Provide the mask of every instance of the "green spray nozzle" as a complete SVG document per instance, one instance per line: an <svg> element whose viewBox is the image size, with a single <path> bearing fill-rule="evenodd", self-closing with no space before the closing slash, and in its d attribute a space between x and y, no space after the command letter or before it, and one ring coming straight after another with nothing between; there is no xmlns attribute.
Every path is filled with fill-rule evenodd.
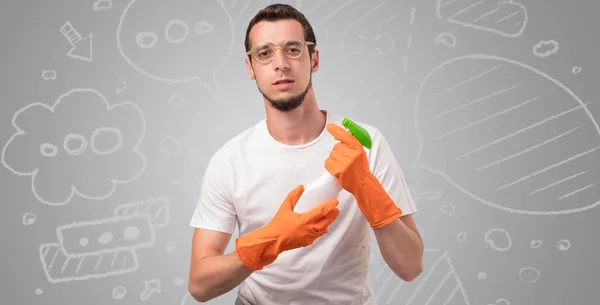
<svg viewBox="0 0 600 305"><path fill-rule="evenodd" d="M365 129L357 124L351 120L346 118L344 118L342 122L342 125L347 128L352 135L365 147L369 149L371 149L372 145L371 137L370 136L366 129Z"/></svg>

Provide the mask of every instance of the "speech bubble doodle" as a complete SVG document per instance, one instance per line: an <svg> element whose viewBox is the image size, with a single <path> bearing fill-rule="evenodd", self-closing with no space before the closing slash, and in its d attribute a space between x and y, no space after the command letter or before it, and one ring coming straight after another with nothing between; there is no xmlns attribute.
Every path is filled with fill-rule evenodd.
<svg viewBox="0 0 600 305"><path fill-rule="evenodd" d="M78 88L69 91L59 96L52 106L41 103L33 103L17 111L13 117L12 124L17 130L4 146L2 152L2 164L17 176L30 176L32 192L39 201L48 205L56 206L66 204L76 195L84 198L96 200L106 199L114 193L118 184L127 184L140 176L146 167L146 157L138 150L145 133L145 119L139 107L133 102L111 103L98 91L88 88Z"/></svg>
<svg viewBox="0 0 600 305"><path fill-rule="evenodd" d="M145 76L158 81L172 83L186 83L198 81L218 99L221 95L221 91L216 75L232 55L234 46L233 23L231 16L222 1L213 0L207 1L191 1L177 0L166 2L155 0L148 0L144 1L134 0L128 3L119 20L117 32L117 46L121 55L128 64Z"/></svg>
<svg viewBox="0 0 600 305"><path fill-rule="evenodd" d="M450 23L459 25L477 30L484 31L510 38L520 37L527 25L528 14L524 6L512 0L489 1L469 0L465 1L443 0L438 0L436 8L437 15L440 20L444 20Z"/></svg>
<svg viewBox="0 0 600 305"><path fill-rule="evenodd" d="M427 74L418 90L414 115L419 145L417 156L413 166L439 175L461 192L488 206L511 213L533 215L561 215L584 211L600 205L600 189L596 184L599 168L595 165L600 155L600 128L584 102L567 87L552 77L532 67L514 60L483 54L471 54L453 58L440 64Z"/></svg>

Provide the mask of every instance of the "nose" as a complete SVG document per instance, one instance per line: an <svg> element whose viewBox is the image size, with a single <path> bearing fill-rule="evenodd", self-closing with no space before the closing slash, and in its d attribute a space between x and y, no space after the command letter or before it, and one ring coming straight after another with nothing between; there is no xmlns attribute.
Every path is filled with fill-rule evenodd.
<svg viewBox="0 0 600 305"><path fill-rule="evenodd" d="M283 50L280 49L276 49L275 54L274 52L272 63L276 71L279 70L289 70L289 65L288 58L283 54ZM277 52L280 51L282 52Z"/></svg>

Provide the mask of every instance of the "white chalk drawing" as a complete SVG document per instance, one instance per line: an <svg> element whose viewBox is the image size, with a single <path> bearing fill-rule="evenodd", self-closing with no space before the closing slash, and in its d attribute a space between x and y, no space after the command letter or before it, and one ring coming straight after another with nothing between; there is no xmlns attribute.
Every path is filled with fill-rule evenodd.
<svg viewBox="0 0 600 305"><path fill-rule="evenodd" d="M539 248L543 243L543 241L541 240L532 240L530 244L530 248L535 249Z"/></svg>
<svg viewBox="0 0 600 305"><path fill-rule="evenodd" d="M80 88L71 90L59 96L52 106L37 102L30 104L19 110L13 116L12 123L16 131L3 147L1 159L3 165L16 175L31 177L31 190L39 201L48 205L57 206L66 204L76 195L86 199L101 200L110 197L116 190L118 184L126 184L138 178L146 168L147 164L146 158L139 148L145 134L145 119L139 107L134 102L125 102L112 104L98 91L88 88ZM115 124L118 120L124 128L133 126L139 130L127 130L127 142L124 142L121 129L110 126L101 126L96 128L89 134L71 134L59 135L63 140L56 143L40 142L34 134L44 131L57 124L69 126L69 129L84 129L82 124L100 121L105 124ZM94 180L95 188L83 190L86 184L85 177L67 177L67 179L55 179L56 173L49 172L52 167L63 170L61 166L46 167L45 162L58 162L51 159L64 152L73 156L66 161L81 169L86 169L86 176ZM89 164L79 164L82 152L90 157L90 163L98 163L128 164L129 166L109 171L104 166L96 167ZM81 111L81 104L89 103L90 112ZM72 119L72 121L53 122L62 117ZM107 143L106 139L114 139L108 148L101 148ZM127 121L112 119L118 116L127 116ZM81 117L74 117L69 111L75 111ZM92 121L84 116L94 116ZM33 156L33 159L29 158L22 156ZM119 156L113 153L120 151ZM44 121L39 121L40 116ZM101 142L98 138L105 139Z"/></svg>
<svg viewBox="0 0 600 305"><path fill-rule="evenodd" d="M459 234L458 232L456 239L460 242L464 242L466 239L468 234L466 233L468 232L460 232Z"/></svg>
<svg viewBox="0 0 600 305"><path fill-rule="evenodd" d="M155 0L146 1L132 0L127 4L120 17L116 33L118 50L125 61L131 66L146 77L162 82L173 83L180 83L199 82L217 98L221 98L223 93L218 82L216 75L232 56L234 49L234 25L232 17L222 1L213 0L200 2L192 2L180 0L172 1L172 5L178 7L182 13L180 18L173 18L160 9L162 2ZM158 64L157 58L164 58L164 64ZM145 15L149 18L139 18ZM174 34L183 32L179 35Z"/></svg>
<svg viewBox="0 0 600 305"><path fill-rule="evenodd" d="M138 270L139 266L139 261L136 252L130 250L126 250L104 254L73 257L67 255L60 244L56 243L48 243L40 245L40 258L45 275L50 283L67 283L73 281L82 281L126 274Z"/></svg>
<svg viewBox="0 0 600 305"><path fill-rule="evenodd" d="M178 156L181 152L182 150L181 141L173 137L168 136L170 137L164 137L160 142L160 151L170 157L174 157Z"/></svg>
<svg viewBox="0 0 600 305"><path fill-rule="evenodd" d="M520 62L492 55L472 54L453 58L442 63L430 71L420 84L414 109L414 122L419 144L418 153L412 167L426 170L442 177L457 189L475 200L493 208L512 213L528 215L562 215L584 211L600 205L600 189L596 183L597 167L592 166L600 156L600 128L584 102L566 86L543 72ZM456 74L466 75L457 81Z"/></svg>
<svg viewBox="0 0 600 305"><path fill-rule="evenodd" d="M182 105L184 101L184 97L180 95L176 94L174 94L169 98L168 103L173 106L180 106Z"/></svg>
<svg viewBox="0 0 600 305"><path fill-rule="evenodd" d="M537 282L540 278L541 276L540 272L536 269L532 267L522 267L518 272L519 276L521 280L527 283L533 283Z"/></svg>
<svg viewBox="0 0 600 305"><path fill-rule="evenodd" d="M558 250L562 251L566 251L570 249L571 245L570 241L566 239L562 239L558 241L556 245Z"/></svg>
<svg viewBox="0 0 600 305"><path fill-rule="evenodd" d="M110 217L97 220L76 222L58 226L56 230L58 243L46 243L39 246L40 258L44 272L49 282L54 283L65 283L73 281L82 281L126 274L139 270L139 261L137 250L154 246L156 242L156 229L164 227L168 221L168 200L164 197L159 197L154 199L118 205Z"/></svg>
<svg viewBox="0 0 600 305"><path fill-rule="evenodd" d="M47 80L56 80L57 74L58 73L54 70L42 70L41 75L42 79Z"/></svg>
<svg viewBox="0 0 600 305"><path fill-rule="evenodd" d="M576 75L580 73L582 69L581 67L577 66L576 66L572 68L572 73Z"/></svg>
<svg viewBox="0 0 600 305"><path fill-rule="evenodd" d="M456 46L457 41L455 36L451 33L442 32L437 35L434 39L435 43L444 45L448 47L453 48Z"/></svg>
<svg viewBox="0 0 600 305"><path fill-rule="evenodd" d="M120 87L115 89L115 93L119 94L125 91L127 87L128 82L124 79L125 78L121 76L120 75L119 80Z"/></svg>
<svg viewBox="0 0 600 305"><path fill-rule="evenodd" d="M504 252L509 250L512 246L512 239L509 233L505 229L501 228L494 228L487 231L484 235L484 241L493 249L497 251Z"/></svg>
<svg viewBox="0 0 600 305"><path fill-rule="evenodd" d="M127 292L127 291L126 287L122 286L117 286L113 288L112 293L113 298L119 300L124 298Z"/></svg>
<svg viewBox="0 0 600 305"><path fill-rule="evenodd" d="M543 40L534 45L532 49L533 54L537 56L537 57L544 58L556 53L559 49L559 43L552 39L550 40L543 41L545 40Z"/></svg>
<svg viewBox="0 0 600 305"><path fill-rule="evenodd" d="M479 280L480 279L487 279L487 274L484 272L479 272L477 276Z"/></svg>
<svg viewBox="0 0 600 305"><path fill-rule="evenodd" d="M132 214L132 215L102 219L92 221L78 222L62 225L57 227L57 231L58 241L61 246L63 252L70 257L79 257L117 253L127 250L136 250L149 247L155 244L156 236L151 221L151 216L148 214Z"/></svg>
<svg viewBox="0 0 600 305"><path fill-rule="evenodd" d="M93 4L93 10L96 12L104 10L108 10L112 8L112 0L95 0Z"/></svg>
<svg viewBox="0 0 600 305"><path fill-rule="evenodd" d="M455 207L453 203L449 202L445 202L441 204L440 208L440 212L448 216L453 216L455 212Z"/></svg>
<svg viewBox="0 0 600 305"><path fill-rule="evenodd" d="M69 20L61 26L60 31L63 35L69 42L71 46L71 48L67 54L67 56L74 59L81 60L87 62L92 62L93 58L93 48L92 44L93 38L93 34L91 33L84 38L73 26Z"/></svg>
<svg viewBox="0 0 600 305"><path fill-rule="evenodd" d="M162 292L161 285L161 283L159 279L151 279L153 280L143 281L142 283L144 287L144 288L140 295L140 299L143 301L147 300L154 295Z"/></svg>
<svg viewBox="0 0 600 305"><path fill-rule="evenodd" d="M177 286L182 286L185 282L183 278L179 277L175 277L173 280L173 284Z"/></svg>
<svg viewBox="0 0 600 305"><path fill-rule="evenodd" d="M168 197L159 197L151 199L118 205L114 210L114 215L118 217L126 217L131 215L148 214L150 217L151 225L153 229L157 229L165 227L169 224L170 214L170 206Z"/></svg>
<svg viewBox="0 0 600 305"><path fill-rule="evenodd" d="M453 0L437 0L436 13L438 18L447 22L473 29L492 33L509 38L514 38L522 35L527 25L528 16L526 8L523 5L512 0L498 0L494 1L476 0L459 1Z"/></svg>
<svg viewBox="0 0 600 305"><path fill-rule="evenodd" d="M510 303L507 299L503 298L500 298L496 300L495 303L491 304L490 303L487 305L510 305Z"/></svg>
<svg viewBox="0 0 600 305"><path fill-rule="evenodd" d="M373 287L374 301L378 304L405 304L409 305L418 304L461 304L470 305L469 301L463 285L449 257L447 252L443 252L438 249L425 249L424 258L424 262L425 270L419 277L410 282L406 282L398 278L387 266L383 260L377 261L375 268L371 267L370 273L377 272L377 275L369 275L371 281L375 281L371 286ZM377 255L379 259L381 255Z"/></svg>
<svg viewBox="0 0 600 305"><path fill-rule="evenodd" d="M31 225L36 221L37 217L35 214L31 213L24 213L22 217L22 224L27 226Z"/></svg>
<svg viewBox="0 0 600 305"><path fill-rule="evenodd" d="M43 290L39 288L38 287L35 291L35 295L39 296L43 294Z"/></svg>
<svg viewBox="0 0 600 305"><path fill-rule="evenodd" d="M413 195L413 199L418 201L425 200L435 200L440 199L442 194L440 190L433 190L419 191L412 188L411 187L410 191Z"/></svg>

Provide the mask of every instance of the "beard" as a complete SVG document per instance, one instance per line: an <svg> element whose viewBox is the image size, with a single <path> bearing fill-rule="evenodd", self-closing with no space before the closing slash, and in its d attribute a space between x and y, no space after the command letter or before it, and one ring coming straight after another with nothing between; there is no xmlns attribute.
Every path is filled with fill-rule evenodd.
<svg viewBox="0 0 600 305"><path fill-rule="evenodd" d="M303 102L305 97L309 90L312 86L312 74L311 72L309 82L307 86L304 91L297 95L285 98L278 99L274 99L266 95L260 88L257 84L259 90L263 96L270 104L274 108L282 112L289 112L299 107Z"/></svg>

